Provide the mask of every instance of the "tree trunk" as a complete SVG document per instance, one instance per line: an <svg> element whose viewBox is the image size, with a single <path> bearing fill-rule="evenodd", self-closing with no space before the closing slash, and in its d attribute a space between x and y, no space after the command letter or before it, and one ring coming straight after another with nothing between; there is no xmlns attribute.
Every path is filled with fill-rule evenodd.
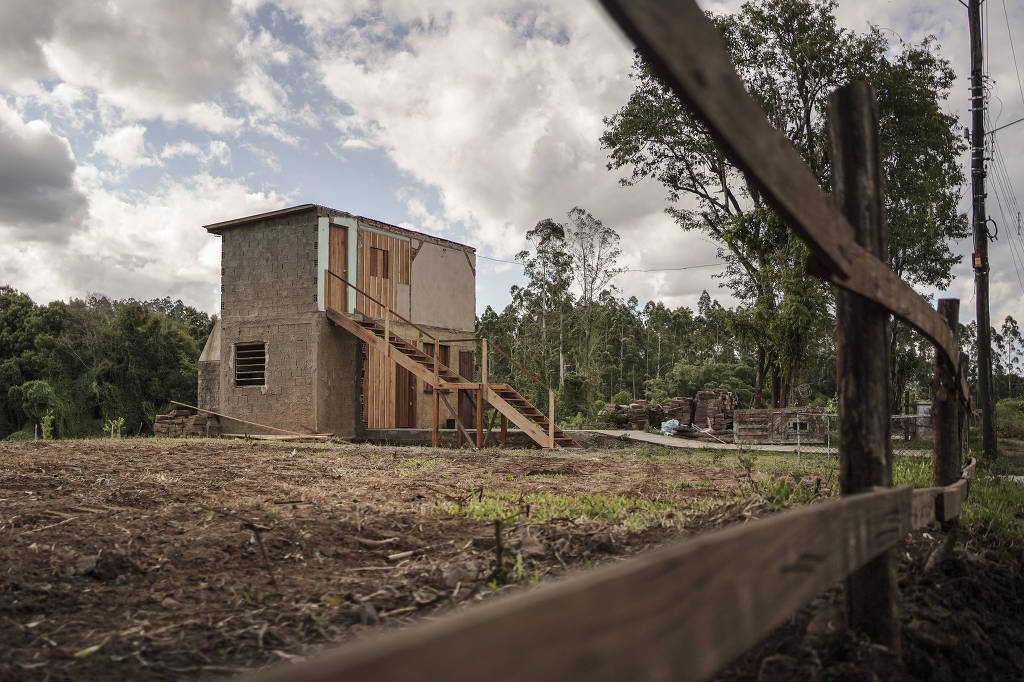
<svg viewBox="0 0 1024 682"><path fill-rule="evenodd" d="M762 398L765 376L765 351L764 346L758 344L757 353L757 363L754 390L751 408L762 408Z"/></svg>

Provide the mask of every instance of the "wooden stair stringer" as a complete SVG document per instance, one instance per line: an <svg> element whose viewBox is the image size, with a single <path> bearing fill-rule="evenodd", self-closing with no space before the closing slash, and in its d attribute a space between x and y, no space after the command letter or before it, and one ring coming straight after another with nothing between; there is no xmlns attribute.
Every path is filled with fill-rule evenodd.
<svg viewBox="0 0 1024 682"><path fill-rule="evenodd" d="M485 392L485 398L487 402L497 409L521 430L528 435L539 445L543 448L550 448L551 446L549 434L540 429L537 425L525 415L498 395L491 387L487 386Z"/></svg>
<svg viewBox="0 0 1024 682"><path fill-rule="evenodd" d="M336 312L329 307L326 312L329 319L354 335L362 341L379 351L387 354L390 346L390 358L408 370L431 387L436 387L433 373L415 360L368 330L351 318ZM444 380L439 378L437 385L444 385Z"/></svg>

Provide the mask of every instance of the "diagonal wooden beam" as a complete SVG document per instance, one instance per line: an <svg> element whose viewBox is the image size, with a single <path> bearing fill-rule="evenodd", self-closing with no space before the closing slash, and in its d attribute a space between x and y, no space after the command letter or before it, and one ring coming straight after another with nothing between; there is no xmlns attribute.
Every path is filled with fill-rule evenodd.
<svg viewBox="0 0 1024 682"><path fill-rule="evenodd" d="M601 0L602 5L638 48L652 68L705 125L730 160L756 181L764 196L812 251L808 269L812 274L882 305L934 342L956 368L960 361L953 334L927 301L883 263L854 242L851 227L822 190L794 147L766 118L762 109L745 89L730 60L716 28L693 0Z"/></svg>
<svg viewBox="0 0 1024 682"><path fill-rule="evenodd" d="M451 405L445 392L439 390L438 393L441 399L445 404L454 418L455 424L472 449L476 450L478 449L474 444L475 441L470 436L466 429L459 419L456 409Z"/></svg>

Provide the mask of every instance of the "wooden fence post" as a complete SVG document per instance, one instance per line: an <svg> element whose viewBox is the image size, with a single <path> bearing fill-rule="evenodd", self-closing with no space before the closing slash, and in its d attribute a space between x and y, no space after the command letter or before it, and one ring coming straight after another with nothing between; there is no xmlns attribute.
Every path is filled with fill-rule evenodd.
<svg viewBox="0 0 1024 682"><path fill-rule="evenodd" d="M892 484L889 403L890 358L888 310L856 294L837 288L837 372L840 422L839 427L840 483L842 496ZM853 228L856 242L883 262L887 261L887 235L879 154L877 105L871 85L854 81L831 94L828 105L833 194L838 207ZM891 549L868 562L846 579L846 604L848 625L899 655L900 644L895 557Z"/></svg>
<svg viewBox="0 0 1024 682"><path fill-rule="evenodd" d="M953 484L961 478L960 403L960 384L955 369L943 353L936 351L933 362L932 405L931 413L933 426L934 460L934 486L945 486ZM938 304L938 311L949 324L955 334L958 322L959 299L939 299Z"/></svg>
<svg viewBox="0 0 1024 682"><path fill-rule="evenodd" d="M479 449L483 447L484 440L483 429L483 415L485 403L485 391L487 390L488 378L488 358L487 343L486 338L482 343L481 374L481 380L477 395L476 418L476 447Z"/></svg>

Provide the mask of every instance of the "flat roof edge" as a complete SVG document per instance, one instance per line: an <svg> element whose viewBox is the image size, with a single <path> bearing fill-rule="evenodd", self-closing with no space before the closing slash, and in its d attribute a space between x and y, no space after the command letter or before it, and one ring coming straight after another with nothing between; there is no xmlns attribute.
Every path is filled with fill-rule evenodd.
<svg viewBox="0 0 1024 682"><path fill-rule="evenodd" d="M464 244L448 239L384 222L377 219L353 214L317 204L308 203L286 208L218 222L202 226L211 234L220 234L224 229L242 226L263 220L311 211L316 211L318 215L345 216L368 223L373 227L418 238L424 238L437 243L446 244L458 249L476 253L475 247Z"/></svg>

